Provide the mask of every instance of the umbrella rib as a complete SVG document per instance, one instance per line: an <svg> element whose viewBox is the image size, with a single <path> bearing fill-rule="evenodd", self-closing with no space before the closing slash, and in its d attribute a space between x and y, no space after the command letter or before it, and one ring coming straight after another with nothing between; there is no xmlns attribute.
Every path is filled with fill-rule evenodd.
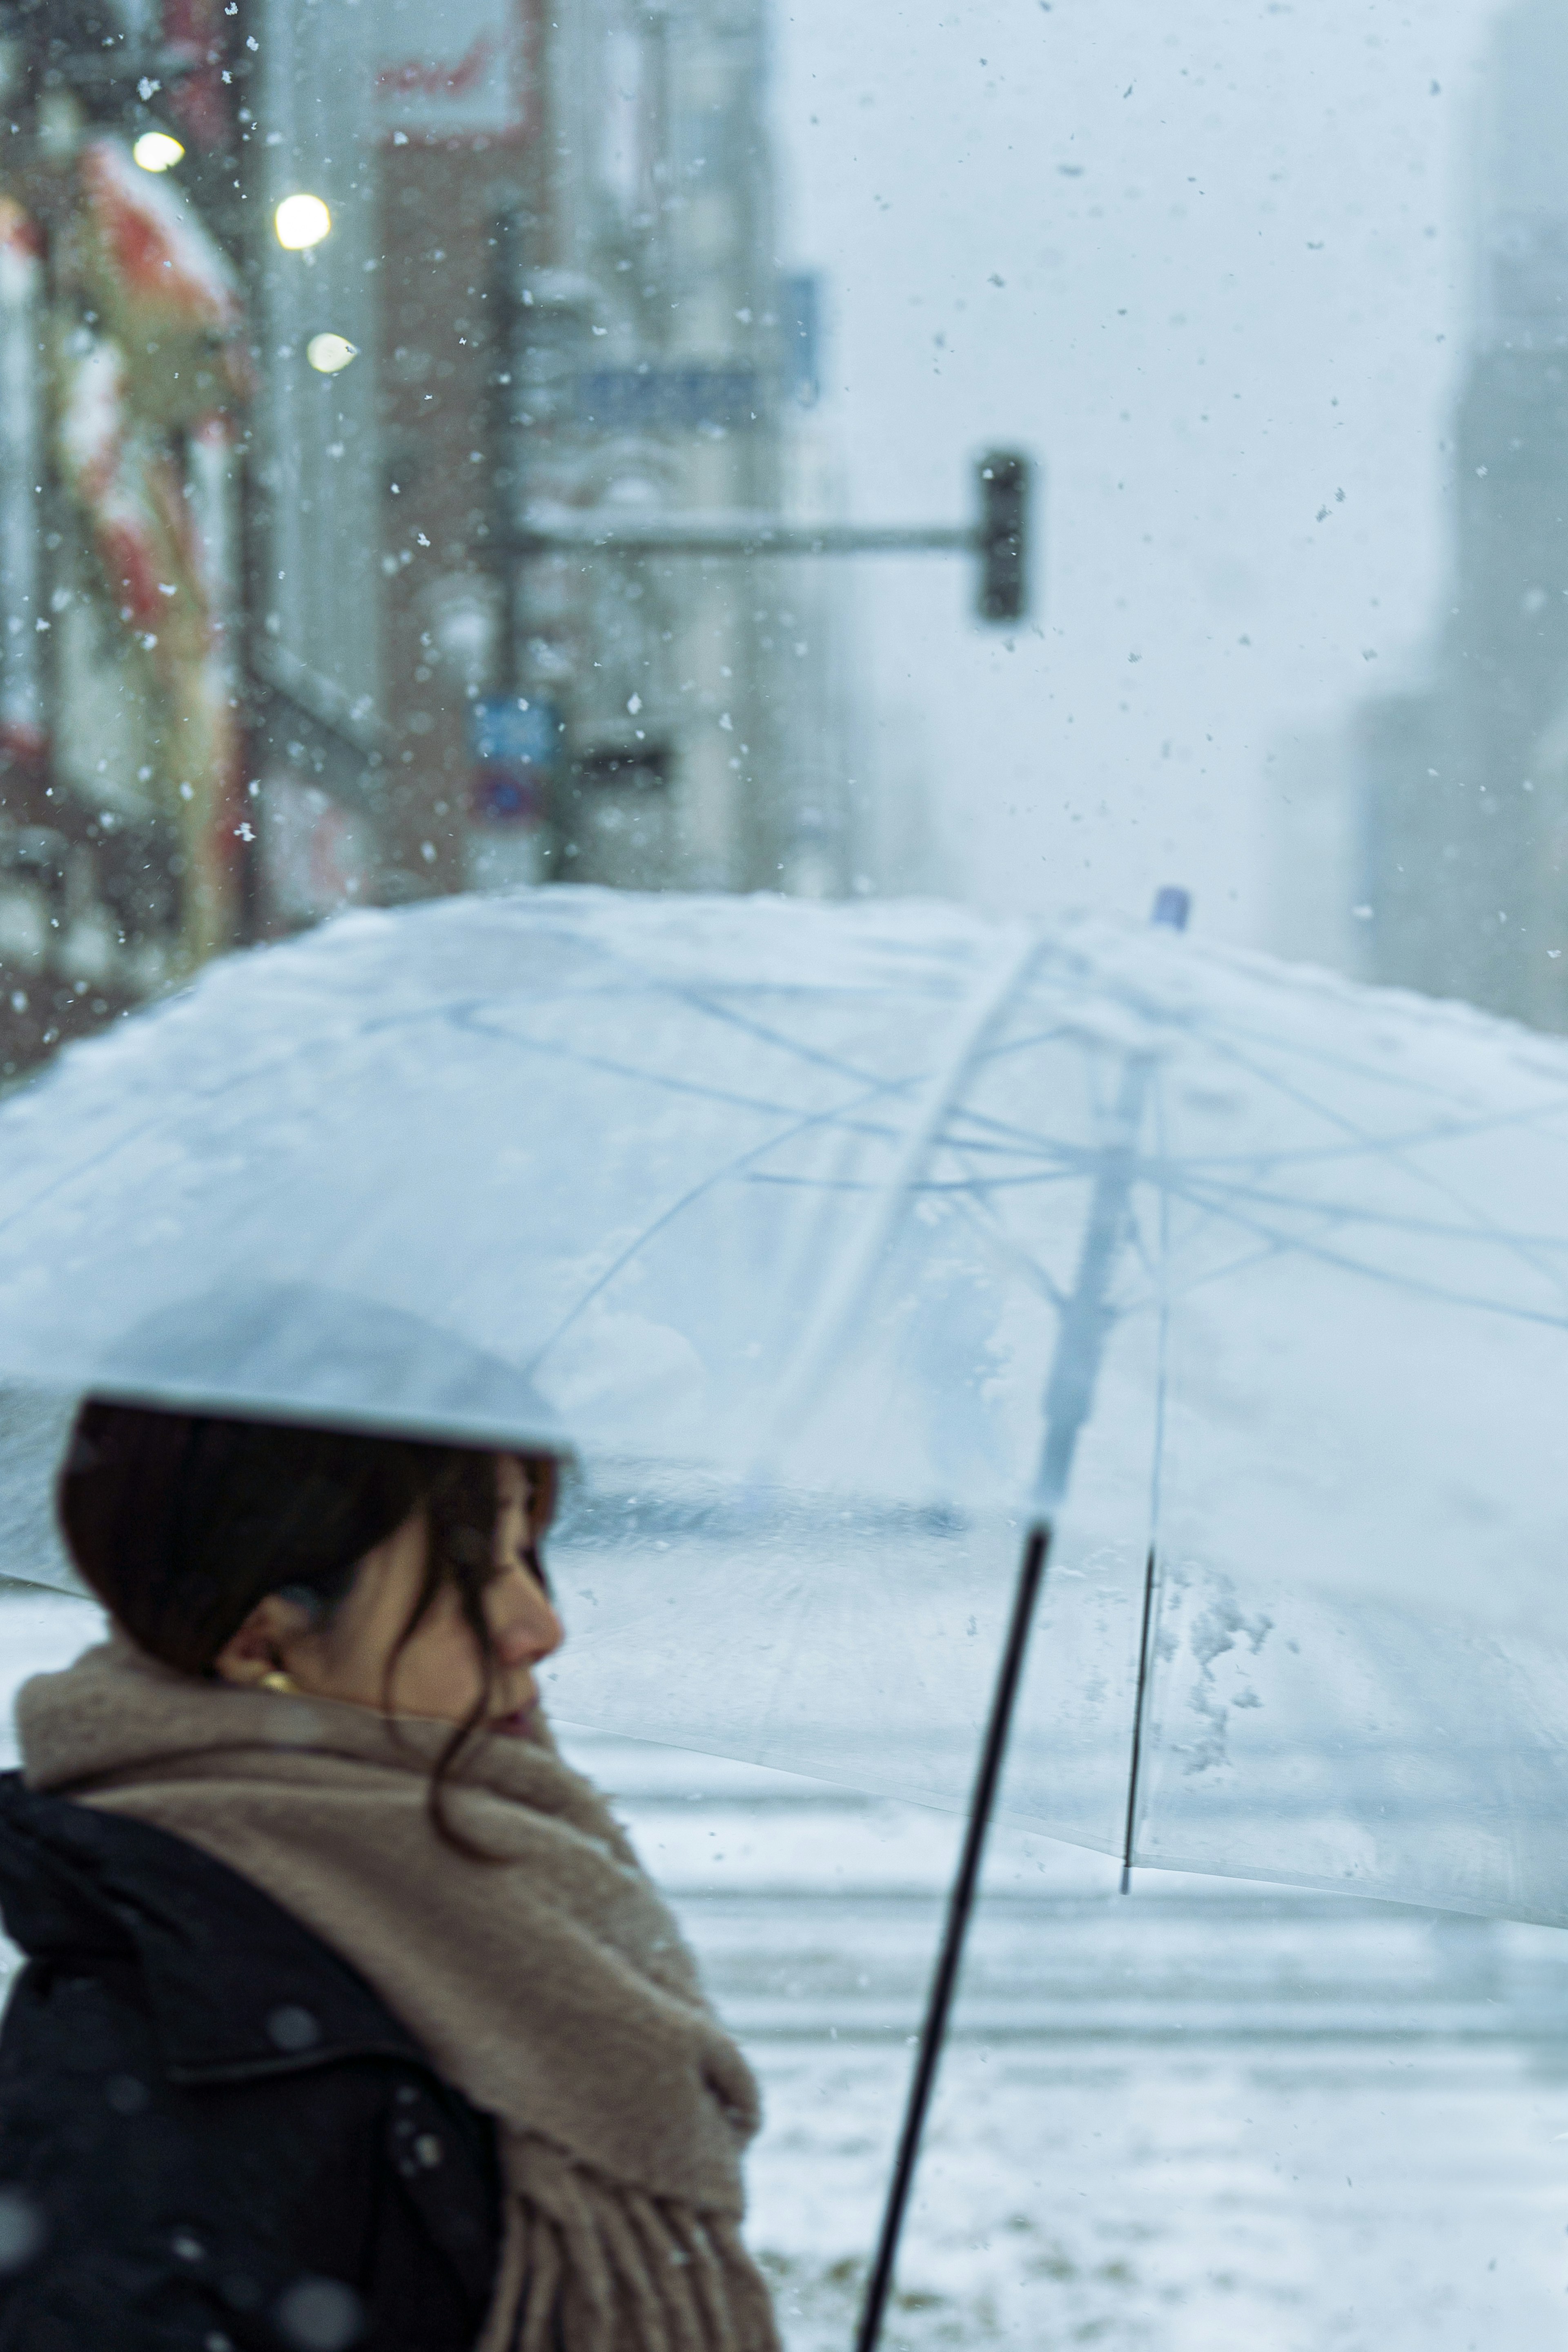
<svg viewBox="0 0 1568 2352"><path fill-rule="evenodd" d="M1248 1249L1223 1265L1183 1281L1174 1286L1173 1294L1184 1299L1215 1283L1229 1280L1242 1273L1291 1253L1294 1245L1279 1239L1265 1238L1255 1247Z"/></svg>
<svg viewBox="0 0 1568 2352"><path fill-rule="evenodd" d="M1204 1034L1217 1039L1240 1037L1257 1045L1278 1045L1278 1031L1252 1029L1233 1013L1217 1016L1202 1005L1195 1012L1179 1013L1130 982L1106 978L1104 984L1108 997L1152 1024L1191 1034L1203 1024ZM1348 1075L1385 1087L1443 1100L1443 1087L1429 1080L1304 1043L1296 1043L1289 1049L1300 1058L1311 1061L1338 1075Z"/></svg>
<svg viewBox="0 0 1568 2352"><path fill-rule="evenodd" d="M1320 1242L1276 1231L1261 1219L1248 1219L1234 1207L1222 1213L1200 1197L1186 1192L1173 1184L1169 1190L1196 1209L1217 1217L1224 1215L1228 1221L1270 1243L1279 1251L1293 1252L1415 1297L1422 1297L1441 1304L1468 1307L1551 1328L1568 1328L1568 1315L1550 1313L1476 1294L1455 1290L1411 1277L1324 1247Z"/></svg>
<svg viewBox="0 0 1568 2352"><path fill-rule="evenodd" d="M542 1054L565 1059L615 1076L635 1079L672 1093L681 1093L768 1116L798 1116L800 1106L758 1098L599 1055L587 1054L570 1046L510 1029L505 1032L510 1040ZM810 1055L799 1049L803 1060L850 1078L869 1090L864 1099L898 1096L921 1084L922 1074L918 1072L899 1079L883 1079L826 1055ZM846 1132L883 1139L894 1138L899 1130L888 1121L849 1118L850 1105L839 1108ZM790 1042L756 1024L735 1023L742 1031L787 1047ZM1000 1124L962 1106L954 1115L973 1118L988 1127ZM1010 1146L974 1140L963 1148L1002 1151ZM726 1017L699 1002L699 1010L713 1011L715 1019ZM1040 1148L1033 1138L1025 1139L1030 1150ZM470 1021L464 1025L484 1028L483 1021ZM960 1149L949 1139L945 1148Z"/></svg>
<svg viewBox="0 0 1568 2352"><path fill-rule="evenodd" d="M1159 1569L1162 1535L1169 1376L1172 1297L1170 1280L1170 1195L1163 1190L1158 1195L1158 1256L1154 1262L1159 1300L1156 1341L1156 1374L1151 1469L1149 1538L1146 1556L1121 1881L1121 1895L1129 1894L1137 1837L1146 1715L1155 1656L1153 1645L1160 1586ZM1156 1078L1152 1087L1157 1141L1162 1156L1166 1144L1165 1104ZM1144 1240L1134 1223L1142 1255Z"/></svg>
<svg viewBox="0 0 1568 2352"><path fill-rule="evenodd" d="M1203 1161L1143 1161L1140 1178L1158 1192L1166 1189L1166 1170L1188 1172L1188 1185L1182 1196L1218 1215L1224 1213L1219 1203L1231 1199L1253 1202L1279 1211L1431 1238L1488 1244L1512 1251L1568 1249L1568 1234L1517 1233L1469 1223L1447 1223L1365 1209L1351 1202L1336 1202L1239 1185L1205 1185L1192 1182L1190 1171L1205 1166ZM1011 1175L977 1174L961 1179L927 1178L910 1190L929 1195L979 1196L1043 1189L1081 1177L1093 1169L1094 1154L1091 1146L1059 1145L1064 1164ZM871 1189L871 1179L823 1180L771 1173L756 1176L753 1181L786 1184L834 1183L842 1189Z"/></svg>
<svg viewBox="0 0 1568 2352"><path fill-rule="evenodd" d="M584 1053L579 1048L509 1027L501 1033L510 1042L537 1053L618 1077L637 1081L668 1093L681 1094L770 1117L801 1117L800 1106L761 1098L603 1055ZM895 1092L918 1083L918 1076L896 1080L857 1080L867 1088L866 1100L878 1094ZM864 1132L889 1137L898 1131L892 1126L868 1124ZM464 1025L481 1031L488 1025L482 1020L467 1022ZM824 1114L805 1114L807 1125Z"/></svg>
<svg viewBox="0 0 1568 2352"><path fill-rule="evenodd" d="M1261 1166L1337 1157L1370 1150L1383 1157L1412 1146L1492 1132L1504 1126L1564 1115L1568 1102L1560 1100L1436 1127L1426 1125L1384 1142L1373 1139L1341 1118L1353 1139L1348 1146L1321 1146L1272 1154L1212 1155L1210 1165L1238 1161ZM1246 1069L1283 1091L1300 1105L1326 1118L1339 1118L1268 1070L1256 1070L1218 1022L1206 1033ZM1342 1056L1312 1055L1332 1069L1382 1084L1394 1083L1431 1097L1437 1089L1363 1064L1346 1062ZM1149 1022L1189 1034L1194 1025L1189 1021L1173 1021L1168 1008L1153 1005L1124 989L1114 992L1120 1002ZM963 1115L1000 1134L1010 1134L1037 1148L1051 1149L1050 1140L1033 1129L966 1108ZM1013 1040L988 1049L981 1058L991 1062L1039 1045L1049 1045L1071 1031L1065 1022L1033 1037Z"/></svg>
<svg viewBox="0 0 1568 2352"><path fill-rule="evenodd" d="M1139 1171L1142 1180L1162 1192L1168 1189L1214 1215L1224 1216L1227 1202L1239 1201L1317 1220L1499 1247L1514 1254L1568 1250L1568 1234L1510 1233L1495 1226L1401 1216L1394 1212L1371 1211L1353 1202L1316 1200L1271 1190L1208 1181L1193 1174L1212 1162L1145 1160ZM909 1189L922 1194L978 1198L1060 1185L1092 1171L1095 1157L1091 1147L1061 1142L1047 1147L1061 1155L1058 1165L1003 1176L976 1172L959 1179L928 1177ZM763 1171L751 1180L757 1182L805 1186L818 1183L853 1190L871 1190L870 1179L820 1179ZM944 1148L957 1156L987 1146L961 1146L949 1139ZM1186 1175L1185 1184L1172 1181L1173 1175Z"/></svg>
<svg viewBox="0 0 1568 2352"><path fill-rule="evenodd" d="M743 1015L737 1008L726 1006L690 988L674 992L681 1000L710 1018L773 1046L809 1067L821 1068L864 1085L876 1083L875 1074L821 1048L812 1046L767 1024ZM841 991L797 991L818 1003ZM879 1001L879 992L871 1001Z"/></svg>
<svg viewBox="0 0 1568 2352"><path fill-rule="evenodd" d="M907 1189L910 1195L978 1199L994 1192L1079 1181L1089 1171L1085 1168L1065 1167L1026 1178L994 1180L979 1176L970 1179L926 1178L910 1184ZM832 1177L764 1171L755 1172L747 1180L757 1184L816 1191L880 1192L883 1185L874 1177Z"/></svg>
<svg viewBox="0 0 1568 2352"><path fill-rule="evenodd" d="M1173 1183L1159 1187L1162 1202L1176 1196L1199 1213L1222 1223L1229 1222L1259 1237L1260 1246L1245 1252L1226 1264L1181 1281L1176 1295L1184 1297L1272 1259L1295 1254L1316 1257L1321 1262L1417 1296L1554 1328L1568 1326L1568 1317L1558 1317L1480 1296L1448 1291L1322 1246L1321 1237L1279 1233L1265 1223L1246 1217L1205 1194ZM1329 1203L1299 1203L1331 1229L1341 1229L1357 1216L1355 1210ZM1262 1200L1268 1197L1237 1192L1236 1200Z"/></svg>
<svg viewBox="0 0 1568 2352"><path fill-rule="evenodd" d="M799 1106L766 1101L601 1055L589 1055L510 1027L501 1032L510 1043L549 1057L563 1059L619 1077L638 1080L671 1093L687 1095L768 1117L799 1117ZM366 1034L382 1035L416 1027L447 1025L478 1034L499 1034L483 1016L488 1008L482 1000L471 1000L421 1012L412 1018L403 1012L367 1024ZM162 1105L128 1134L119 1131L98 1153L71 1171L71 1181L79 1183L111 1157L167 1126L167 1105ZM258 1074L255 1064L227 1072L223 1086L206 1091L209 1103L254 1087ZM0 1217L0 1234L37 1205L37 1198L58 1192L59 1180L52 1175L45 1179L40 1192ZM850 1121L847 1104L837 1114L846 1118L847 1131L888 1138L899 1131L890 1122ZM292 1040L288 1048L261 1064L261 1073L299 1061L302 1047ZM867 1100L878 1093L895 1094L919 1083L918 1076L874 1086ZM822 1115L811 1114L804 1123L808 1126Z"/></svg>
<svg viewBox="0 0 1568 2352"><path fill-rule="evenodd" d="M1357 1138L1366 1151L1402 1168L1405 1174L1470 1216L1473 1238L1494 1241L1552 1284L1562 1297L1566 1294L1563 1277L1542 1263L1530 1247L1522 1244L1486 1220L1456 1188L1427 1170L1410 1165L1405 1144L1377 1143L1343 1115L1331 1110L1277 1076L1260 1068L1232 1044L1228 1048L1231 1058L1255 1078L1286 1094L1287 1097Z"/></svg>
<svg viewBox="0 0 1568 2352"><path fill-rule="evenodd" d="M1194 1153L1180 1163L1185 1166L1218 1169L1246 1167L1263 1170L1359 1158L1366 1155L1389 1156L1424 1146L1460 1140L1562 1115L1568 1106L1543 1104L1484 1117L1416 1128L1385 1139L1372 1139L1352 1129L1351 1142L1266 1151ZM1049 1136L965 1108L964 1116L1019 1139L1018 1147L1045 1151L1079 1149L1057 1143ZM1310 1098L1290 1093L1289 1097L1308 1109L1320 1109ZM1258 1073L1270 1086L1281 1084L1270 1073Z"/></svg>
<svg viewBox="0 0 1568 2352"><path fill-rule="evenodd" d="M1514 1233L1468 1223L1443 1223L1435 1219L1400 1216L1396 1212L1371 1210L1351 1202L1322 1200L1240 1185L1211 1184L1201 1177L1194 1181L1190 1173L1193 1162L1175 1162L1174 1167L1188 1173L1184 1198L1209 1205L1216 1214L1224 1213L1217 1204L1234 1198L1280 1212L1435 1239L1491 1244L1517 1252L1568 1250L1568 1234ZM1028 1179L976 1180L995 1190L1012 1188ZM1150 1171L1147 1181L1157 1181Z"/></svg>
<svg viewBox="0 0 1568 2352"><path fill-rule="evenodd" d="M534 1376L546 1357L587 1307L656 1236L715 1186L744 1171L750 1161L817 1127L832 1125L850 1106L837 1106L798 1119L795 1125L768 1137L709 1174L666 1208L618 1254L613 1262L572 1306L531 1357L527 1367L530 1377ZM881 1087L869 1090L870 1095L900 1091L911 1082L900 1079L885 1082Z"/></svg>
<svg viewBox="0 0 1568 2352"><path fill-rule="evenodd" d="M989 1034L1009 1009L1044 950L1044 941L1029 935L995 968L964 1010L946 1055L928 1087L899 1161L876 1208L847 1248L820 1300L816 1315L782 1375L772 1425L758 1452L763 1455L792 1434L826 1368L866 1300L877 1276L906 1197L940 1137L954 1102Z"/></svg>
<svg viewBox="0 0 1568 2352"><path fill-rule="evenodd" d="M815 1048L721 1002L698 984L665 979L601 939L591 943L602 964L613 965L640 987L695 1009L710 1018L770 1043L806 1066L828 1069L860 1085L879 1085L876 1075L820 1048ZM826 986L779 981L759 981L746 983L747 993L773 996L786 994L819 1004L831 999L848 998L856 1002L901 1001L897 992L879 987L865 988L847 983Z"/></svg>
<svg viewBox="0 0 1568 2352"><path fill-rule="evenodd" d="M1349 1076L1373 1082L1380 1087L1398 1088L1408 1094L1443 1100L1443 1089L1439 1085L1370 1061L1350 1059L1341 1053L1331 1052L1304 1042L1293 1044L1289 1051L1337 1076ZM1208 1033L1217 1037L1238 1037L1254 1045L1276 1045L1279 1041L1274 1034L1251 1028L1231 1016L1215 1021Z"/></svg>
<svg viewBox="0 0 1568 2352"><path fill-rule="evenodd" d="M956 1205L985 1244L1006 1265L1024 1274L1058 1313L1067 1305L1067 1296L1047 1271L1024 1244L1015 1240L987 1212L987 1204L971 1195L956 1194Z"/></svg>
<svg viewBox="0 0 1568 2352"><path fill-rule="evenodd" d="M1568 1108L1568 1105L1539 1104L1512 1110L1413 1129L1381 1141L1356 1134L1353 1141L1347 1144L1305 1146L1275 1151L1214 1152L1194 1154L1188 1164L1217 1168L1249 1166L1261 1169L1318 1163L1363 1156L1367 1151L1381 1154L1496 1134L1517 1126L1532 1126L1548 1118L1561 1118Z"/></svg>

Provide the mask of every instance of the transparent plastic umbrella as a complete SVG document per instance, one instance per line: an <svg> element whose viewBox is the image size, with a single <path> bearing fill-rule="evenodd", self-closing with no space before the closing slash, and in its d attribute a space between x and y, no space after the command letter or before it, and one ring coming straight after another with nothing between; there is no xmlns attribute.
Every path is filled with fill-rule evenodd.
<svg viewBox="0 0 1568 2352"><path fill-rule="evenodd" d="M349 916L293 943L233 958L0 1105L0 1376L17 1383L575 1448L584 1474L557 1554L574 1614L557 1711L961 1805L1023 1529L1064 1483L1045 1441L1077 1443L1004 1808L1059 1833L1121 1849L1139 1665L1145 1676L1136 1858L1568 1918L1555 1828L1556 1648L1568 1643L1563 1424L1568 1367L1568 1048L1457 1007L1356 987L1153 929L988 925L952 908L678 899L560 889ZM1083 1284L1097 1201L1110 1221Z"/></svg>
<svg viewBox="0 0 1568 2352"><path fill-rule="evenodd" d="M559 1716L963 1805L1003 1648L1016 1673L1035 1626L1005 1781L978 1803L1145 1864L1233 1872L1568 1923L1568 1622L1562 1422L1568 1371L1568 1048L1466 1011L1097 922L990 925L952 908L654 898L560 889L347 917L292 944L229 959L183 996L80 1048L0 1109L0 1375L22 1384L574 1449L584 1477L555 1555L572 1620L553 1702Z"/></svg>

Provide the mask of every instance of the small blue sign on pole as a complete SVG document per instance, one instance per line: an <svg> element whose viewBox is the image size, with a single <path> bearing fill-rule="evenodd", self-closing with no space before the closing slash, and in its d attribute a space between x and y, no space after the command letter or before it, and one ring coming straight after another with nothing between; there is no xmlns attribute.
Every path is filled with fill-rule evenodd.
<svg viewBox="0 0 1568 2352"><path fill-rule="evenodd" d="M543 815L549 785L559 761L564 727L558 706L546 699L511 695L481 697L469 709L469 748L475 764L470 789L470 814L476 822L491 824L535 824Z"/></svg>
<svg viewBox="0 0 1568 2352"><path fill-rule="evenodd" d="M576 380L577 410L581 421L605 430L621 431L665 429L742 431L758 423L767 405L763 380L753 369L702 367L656 369L645 364L637 368L610 368L587 371Z"/></svg>

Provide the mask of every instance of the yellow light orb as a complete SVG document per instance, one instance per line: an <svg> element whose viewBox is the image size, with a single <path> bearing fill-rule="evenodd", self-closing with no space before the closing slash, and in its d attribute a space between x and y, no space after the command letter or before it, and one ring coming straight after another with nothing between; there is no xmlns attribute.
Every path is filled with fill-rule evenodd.
<svg viewBox="0 0 1568 2352"><path fill-rule="evenodd" d="M173 136L162 131L149 131L137 137L132 151L134 162L142 168L151 173L161 173L172 168L183 160L185 151L182 143Z"/></svg>
<svg viewBox="0 0 1568 2352"><path fill-rule="evenodd" d="M328 236L331 227L331 216L328 206L322 199L309 193L298 193L283 199L277 207L274 218L275 230L279 242L286 249L299 251L315 247Z"/></svg>
<svg viewBox="0 0 1568 2352"><path fill-rule="evenodd" d="M311 368L324 374L333 374L347 367L357 355L358 348L338 333L322 331L310 338L306 348L306 355Z"/></svg>

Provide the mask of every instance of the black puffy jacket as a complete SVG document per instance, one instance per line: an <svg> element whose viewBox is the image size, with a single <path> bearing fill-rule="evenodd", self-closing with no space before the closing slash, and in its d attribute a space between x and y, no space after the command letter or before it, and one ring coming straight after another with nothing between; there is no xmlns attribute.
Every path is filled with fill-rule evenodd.
<svg viewBox="0 0 1568 2352"><path fill-rule="evenodd" d="M500 2195L494 2126L438 2076L367 1984L319 1938L246 1879L167 1832L27 1790L16 1773L0 1775L0 1914L26 1959L0 2027L0 2352L467 2352L481 2326L500 2245Z"/></svg>

